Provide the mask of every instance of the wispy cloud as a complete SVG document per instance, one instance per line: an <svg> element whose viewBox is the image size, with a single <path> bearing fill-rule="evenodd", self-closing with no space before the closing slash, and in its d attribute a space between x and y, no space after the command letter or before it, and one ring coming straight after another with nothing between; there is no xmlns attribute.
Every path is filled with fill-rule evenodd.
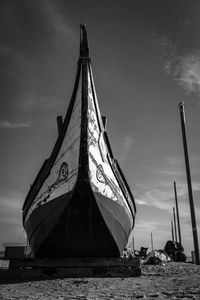
<svg viewBox="0 0 200 300"><path fill-rule="evenodd" d="M184 161L185 160L181 157L173 156L168 156L170 157L166 157L164 161L163 167L158 170L153 170L159 174L171 176L175 177L174 178L182 176L185 176Z"/></svg>
<svg viewBox="0 0 200 300"><path fill-rule="evenodd" d="M188 93L200 93L200 51L194 51L196 52L185 54L184 56L176 57L175 56L174 61L177 60L177 64L175 64L173 69L171 69L171 73L174 77L178 84L182 86L187 92Z"/></svg>
<svg viewBox="0 0 200 300"><path fill-rule="evenodd" d="M157 208L165 210L169 210L171 206L169 202L169 199L173 198L173 191L172 191L169 189L159 189L154 188L146 191L142 194L136 199L136 203L140 205L153 206Z"/></svg>
<svg viewBox="0 0 200 300"><path fill-rule="evenodd" d="M51 39L54 41L54 45L57 49L57 50L67 52L68 62L70 62L72 57L76 54L74 53L72 45L77 44L78 31L74 30L72 26L68 22L69 19L67 15L68 11L64 2L54 1L50 1L42 0L39 4L33 1L30 5L30 3L26 4L29 8L29 6L35 10L37 17L41 20L40 24L42 24L45 30L49 31L51 35Z"/></svg>
<svg viewBox="0 0 200 300"><path fill-rule="evenodd" d="M192 93L192 92L196 93L200 93L200 51L197 51L193 53L190 53L184 56L179 58L179 63L174 70L174 75L177 81L188 93Z"/></svg>
<svg viewBox="0 0 200 300"><path fill-rule="evenodd" d="M141 194L136 200L137 205L153 206L160 209L165 210L171 210L172 206L171 202L170 200L174 199L174 192L173 188L162 186L162 182L159 188L150 189ZM177 193L178 197L182 198L186 198L188 194L188 191L186 183L180 183L178 184ZM200 191L200 183L198 182L192 182L193 192L197 192ZM188 206L184 211L188 213Z"/></svg>
<svg viewBox="0 0 200 300"><path fill-rule="evenodd" d="M62 35L60 34L64 35L73 40L76 38L76 35L72 29L66 21L67 20L66 15L63 14L63 12L62 7L57 6L59 5L59 4L55 2L54 4L49 2L50 1L42 1L41 3L41 7L45 16L46 23L47 23L49 27L55 31L56 31L57 34Z"/></svg>
<svg viewBox="0 0 200 300"><path fill-rule="evenodd" d="M140 229L146 230L148 227L148 231L152 231L156 228L160 226L160 222L156 221L149 221L139 220L137 221L136 219L137 224L137 228Z"/></svg>
<svg viewBox="0 0 200 300"><path fill-rule="evenodd" d="M11 208L12 207L19 207L21 204L24 198L24 194L22 192L16 191L11 191L10 189L6 189L0 188L0 205Z"/></svg>
<svg viewBox="0 0 200 300"><path fill-rule="evenodd" d="M165 36L159 36L153 35L151 43L158 51L158 53L161 63L163 69L167 74L172 76L177 83L184 88L187 93L195 93L200 94L200 51L194 49L183 51L178 44L174 43L168 38Z"/></svg>
<svg viewBox="0 0 200 300"><path fill-rule="evenodd" d="M31 127L31 123L30 122L24 123L26 122L10 122L5 120L1 120L3 121L0 121L0 128L10 129L14 129L23 128Z"/></svg>
<svg viewBox="0 0 200 300"><path fill-rule="evenodd" d="M173 169L169 170L171 169L165 170L167 169L163 170L165 169L161 170L158 170L157 172L164 175L167 175L176 177L181 176L185 176L185 172L176 170L171 170Z"/></svg>
<svg viewBox="0 0 200 300"><path fill-rule="evenodd" d="M11 36L8 44L5 40L0 47L0 59L3 63L0 72L5 76L13 79L17 87L15 95L15 101L18 102L18 107L31 111L40 108L54 109L56 101L48 96L49 87L53 76L49 75L48 70L51 70L52 74L58 72L57 65L61 61L60 57L62 56L62 62L73 63L73 58L76 54L74 51L74 44L78 42L78 27L76 31L68 23L67 13L65 14L61 3L42 0L38 3L32 2L29 3L24 1L24 9L27 9L27 16L31 15L31 20L26 29L16 26L22 22L25 15L21 15L14 11L13 12L15 19L12 24L21 40L19 45L18 39L15 39L15 31L13 28L13 39ZM33 50L29 44L29 39L25 39L27 32L30 34L34 27L34 32L39 28L37 37L33 34L32 40ZM24 97L23 93L32 93L36 94L32 96ZM11 30L5 26L6 27L1 29L5 32ZM13 18L9 14L9 20ZM54 79L56 90L56 83ZM15 88L14 85L13 94Z"/></svg>

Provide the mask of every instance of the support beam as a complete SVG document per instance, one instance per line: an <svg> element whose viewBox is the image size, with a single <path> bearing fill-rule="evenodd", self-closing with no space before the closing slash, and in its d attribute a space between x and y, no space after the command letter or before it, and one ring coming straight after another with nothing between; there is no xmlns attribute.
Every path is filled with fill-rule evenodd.
<svg viewBox="0 0 200 300"><path fill-rule="evenodd" d="M188 151L187 142L186 132L185 119L184 104L182 101L179 105L182 133L183 144L185 160L186 171L188 190L189 200L191 217L192 229L193 235L194 249L195 253L196 263L198 266L200 263L199 251L198 236L196 222L195 211L193 199L192 185L191 181L191 177L190 168Z"/></svg>
<svg viewBox="0 0 200 300"><path fill-rule="evenodd" d="M171 219L171 228L172 238L173 243L174 241L174 234L173 221Z"/></svg>
<svg viewBox="0 0 200 300"><path fill-rule="evenodd" d="M151 250L153 251L154 248L153 243L153 236L151 232Z"/></svg>
<svg viewBox="0 0 200 300"><path fill-rule="evenodd" d="M62 116L57 116L57 124L58 134L60 134L63 124Z"/></svg>
<svg viewBox="0 0 200 300"><path fill-rule="evenodd" d="M106 130L107 126L107 117L106 116L102 116L102 121L104 126L104 130Z"/></svg>
<svg viewBox="0 0 200 300"><path fill-rule="evenodd" d="M175 199L176 209L177 223L178 231L179 243L182 244L181 237L180 223L179 214L178 204L177 193L176 186L176 182L174 182L174 187Z"/></svg>
<svg viewBox="0 0 200 300"><path fill-rule="evenodd" d="M177 241L177 233L176 224L176 220L175 209L173 206L173 212L174 224L174 228L175 238L176 243Z"/></svg>

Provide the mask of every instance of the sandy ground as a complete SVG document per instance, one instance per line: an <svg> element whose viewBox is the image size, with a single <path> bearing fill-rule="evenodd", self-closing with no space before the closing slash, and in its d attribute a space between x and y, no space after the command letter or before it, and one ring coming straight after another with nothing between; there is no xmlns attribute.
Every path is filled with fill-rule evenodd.
<svg viewBox="0 0 200 300"><path fill-rule="evenodd" d="M142 274L140 277L130 278L77 278L34 281L30 281L18 283L0 284L0 299L58 299L62 300L73 299L108 299L164 299L200 299L200 267L190 263L177 263L171 262L164 265L150 265L142 266Z"/></svg>

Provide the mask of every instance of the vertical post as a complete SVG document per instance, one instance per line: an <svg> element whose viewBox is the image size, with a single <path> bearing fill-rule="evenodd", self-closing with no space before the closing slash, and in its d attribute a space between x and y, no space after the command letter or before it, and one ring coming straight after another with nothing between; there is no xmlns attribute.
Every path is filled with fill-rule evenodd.
<svg viewBox="0 0 200 300"><path fill-rule="evenodd" d="M104 128L106 132L107 124L107 117L106 116L102 116L102 120L104 127Z"/></svg>
<svg viewBox="0 0 200 300"><path fill-rule="evenodd" d="M153 252L153 236L151 232L151 248Z"/></svg>
<svg viewBox="0 0 200 300"><path fill-rule="evenodd" d="M134 236L133 234L132 243L132 248L134 254L135 249L135 245Z"/></svg>
<svg viewBox="0 0 200 300"><path fill-rule="evenodd" d="M57 116L57 124L58 134L60 134L62 129L63 123L62 116Z"/></svg>
<svg viewBox="0 0 200 300"><path fill-rule="evenodd" d="M171 227L172 239L173 243L174 241L174 232L173 225L173 221L171 221Z"/></svg>
<svg viewBox="0 0 200 300"><path fill-rule="evenodd" d="M194 207L193 196L191 180L190 168L187 143L186 131L185 120L184 104L182 101L179 105L180 110L180 114L182 133L183 144L185 160L186 173L187 179L188 191L190 207L191 219L193 236L194 248L195 253L196 263L198 266L200 263L199 252L198 237L196 223L195 211Z"/></svg>
<svg viewBox="0 0 200 300"><path fill-rule="evenodd" d="M176 224L176 220L175 209L173 206L173 210L174 224L174 228L175 238L176 243L177 241L177 233Z"/></svg>
<svg viewBox="0 0 200 300"><path fill-rule="evenodd" d="M174 182L174 189L175 197L176 211L177 221L178 233L179 239L179 243L182 244L181 237L180 222L179 215L178 202L177 197L176 182Z"/></svg>

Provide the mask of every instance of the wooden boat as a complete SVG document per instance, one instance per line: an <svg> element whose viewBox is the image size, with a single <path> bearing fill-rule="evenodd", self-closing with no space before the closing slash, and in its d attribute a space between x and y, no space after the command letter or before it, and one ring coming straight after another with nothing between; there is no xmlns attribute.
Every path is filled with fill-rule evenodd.
<svg viewBox="0 0 200 300"><path fill-rule="evenodd" d="M106 118L101 116L97 100L90 60L86 28L81 24L80 45L80 54L73 93L65 118L59 117L57 119L59 134L50 157L45 161L29 191L23 206L23 224L27 234L28 240L36 257L119 257L126 245L130 234L134 226L136 209L134 199L126 180L118 163L114 158L105 128Z"/></svg>

